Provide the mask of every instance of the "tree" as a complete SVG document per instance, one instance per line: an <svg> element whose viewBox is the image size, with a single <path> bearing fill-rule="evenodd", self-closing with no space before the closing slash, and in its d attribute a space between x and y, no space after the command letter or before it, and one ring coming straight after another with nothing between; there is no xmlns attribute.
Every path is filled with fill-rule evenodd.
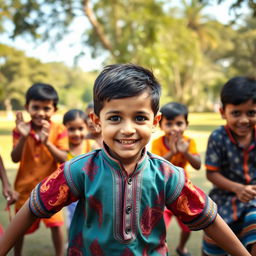
<svg viewBox="0 0 256 256"><path fill-rule="evenodd" d="M230 11L234 12L234 13L236 17L240 16L239 12L244 5L245 5L251 10L253 18L254 17L256 17L256 4L254 0L237 0L230 2ZM225 1L226 0L199 0L200 2L205 4L210 5L213 3L216 4L216 3L219 4Z"/></svg>

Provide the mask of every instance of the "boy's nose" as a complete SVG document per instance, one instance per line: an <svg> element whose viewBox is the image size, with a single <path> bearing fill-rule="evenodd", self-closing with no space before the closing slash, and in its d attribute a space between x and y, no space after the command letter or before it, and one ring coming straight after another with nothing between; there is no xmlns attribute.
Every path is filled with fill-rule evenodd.
<svg viewBox="0 0 256 256"><path fill-rule="evenodd" d="M135 129L134 126L132 122L125 122L122 126L120 130L122 132L120 133L126 134L130 134L135 133Z"/></svg>
<svg viewBox="0 0 256 256"><path fill-rule="evenodd" d="M246 115L242 115L240 119L240 123L248 123L249 120L247 116Z"/></svg>
<svg viewBox="0 0 256 256"><path fill-rule="evenodd" d="M46 112L42 109L38 109L37 114L40 115L44 115L45 113Z"/></svg>

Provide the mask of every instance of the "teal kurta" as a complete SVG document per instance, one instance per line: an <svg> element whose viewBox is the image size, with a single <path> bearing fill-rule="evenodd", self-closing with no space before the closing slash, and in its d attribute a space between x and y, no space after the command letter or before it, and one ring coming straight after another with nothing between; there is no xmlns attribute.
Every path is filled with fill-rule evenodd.
<svg viewBox="0 0 256 256"><path fill-rule="evenodd" d="M190 181L185 179L183 170L181 170L162 158L145 151L134 172L130 176L126 173L119 162L111 157L106 148L101 149L76 157L63 165L54 173L42 182L33 190L30 200L30 209L37 217L48 217L73 201L79 200L70 229L68 255L84 255L99 256L104 255L108 256L149 255L167 255L166 236L166 230L163 215L165 205L192 230L203 229L213 222L217 213L216 204L202 191L193 185Z"/></svg>

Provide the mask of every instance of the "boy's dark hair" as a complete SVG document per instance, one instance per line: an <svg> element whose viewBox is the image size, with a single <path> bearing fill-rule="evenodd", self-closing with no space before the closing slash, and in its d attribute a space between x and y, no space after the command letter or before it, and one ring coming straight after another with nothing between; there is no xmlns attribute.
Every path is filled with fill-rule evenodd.
<svg viewBox="0 0 256 256"><path fill-rule="evenodd" d="M52 85L43 83L35 83L27 90L26 95L26 104L29 104L30 101L33 100L45 101L52 100L53 102L54 107L57 108L57 104L59 99L58 96L57 92Z"/></svg>
<svg viewBox="0 0 256 256"><path fill-rule="evenodd" d="M63 124L65 125L69 122L73 121L77 118L81 118L86 124L86 121L87 115L82 111L78 109L72 109L68 111L64 114L63 119Z"/></svg>
<svg viewBox="0 0 256 256"><path fill-rule="evenodd" d="M104 101L109 101L113 99L119 99L123 98L136 96L141 94L146 91L148 91L151 97L151 106L155 116L159 109L159 102L161 90L160 84L158 82L151 71L140 66L132 64L115 64L113 65L106 66L96 79L94 85L93 93L94 95L94 110L95 114L99 116L99 114L103 107Z"/></svg>
<svg viewBox="0 0 256 256"><path fill-rule="evenodd" d="M232 77L223 87L220 95L222 106L224 109L227 104L238 105L247 102L248 100L252 100L254 104L255 102L256 104L256 81L254 78L244 77Z"/></svg>
<svg viewBox="0 0 256 256"><path fill-rule="evenodd" d="M161 107L160 112L161 112L163 117L164 117L168 120L172 120L176 118L177 116L182 115L183 115L187 123L188 121L188 108L184 105L180 103L174 102L170 102ZM160 119L160 123L161 125L161 121Z"/></svg>

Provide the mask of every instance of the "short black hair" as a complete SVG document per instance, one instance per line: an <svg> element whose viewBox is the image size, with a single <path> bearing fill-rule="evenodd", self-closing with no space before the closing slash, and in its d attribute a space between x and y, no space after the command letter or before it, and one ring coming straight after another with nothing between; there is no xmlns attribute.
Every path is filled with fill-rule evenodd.
<svg viewBox="0 0 256 256"><path fill-rule="evenodd" d="M96 79L94 85L93 93L94 95L94 110L95 114L99 116L100 112L102 109L105 101L109 101L113 99L119 99L129 97L137 96L148 90L151 97L151 106L155 116L159 109L159 103L161 91L161 87L157 80L151 71L140 66L132 64L115 64L106 66Z"/></svg>
<svg viewBox="0 0 256 256"><path fill-rule="evenodd" d="M65 125L69 122L73 121L77 118L81 118L86 124L86 120L87 116L82 110L76 109L72 109L68 111L64 114L63 119L63 124Z"/></svg>
<svg viewBox="0 0 256 256"><path fill-rule="evenodd" d="M174 120L177 116L182 115L183 115L187 123L188 121L188 107L183 104L175 102L170 102L161 107L160 112L162 113L162 117L166 118L168 120ZM160 123L161 125L161 121L160 119Z"/></svg>
<svg viewBox="0 0 256 256"><path fill-rule="evenodd" d="M57 104L59 99L58 96L58 94L54 87L52 85L43 83L35 83L27 90L26 95L26 104L29 104L30 101L33 100L45 101L52 100L53 102L54 107L57 108Z"/></svg>
<svg viewBox="0 0 256 256"><path fill-rule="evenodd" d="M224 109L227 104L238 105L247 102L248 100L252 100L254 104L255 102L256 104L256 80L253 78L238 76L232 78L224 84L220 94L220 96L221 102Z"/></svg>

